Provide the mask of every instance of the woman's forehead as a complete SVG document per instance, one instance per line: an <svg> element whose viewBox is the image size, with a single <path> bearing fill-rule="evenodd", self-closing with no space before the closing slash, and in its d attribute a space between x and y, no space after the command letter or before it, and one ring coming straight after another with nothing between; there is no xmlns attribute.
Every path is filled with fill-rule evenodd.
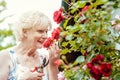
<svg viewBox="0 0 120 80"><path fill-rule="evenodd" d="M36 28L34 29L41 30L49 30L50 27L48 26L37 26L33 28Z"/></svg>

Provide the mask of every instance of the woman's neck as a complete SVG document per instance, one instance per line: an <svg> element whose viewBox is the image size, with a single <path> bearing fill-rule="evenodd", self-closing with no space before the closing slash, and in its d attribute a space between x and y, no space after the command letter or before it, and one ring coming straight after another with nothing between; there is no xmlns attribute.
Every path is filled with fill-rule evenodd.
<svg viewBox="0 0 120 80"><path fill-rule="evenodd" d="M19 55L34 56L35 56L36 50L36 48L30 46L25 44L19 43L18 45L14 47L15 52Z"/></svg>

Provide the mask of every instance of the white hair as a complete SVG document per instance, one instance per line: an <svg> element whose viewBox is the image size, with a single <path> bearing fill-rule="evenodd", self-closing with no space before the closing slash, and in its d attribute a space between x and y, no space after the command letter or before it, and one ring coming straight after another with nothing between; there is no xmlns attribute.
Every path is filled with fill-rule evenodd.
<svg viewBox="0 0 120 80"><path fill-rule="evenodd" d="M50 19L48 18L49 17L44 14L38 11L29 11L24 13L23 13L18 20L14 23L13 28L14 26L13 31L13 32L17 40L20 41L24 38L23 33L23 31L21 30L25 29L29 29L39 26L42 28L43 27L48 27L50 30L52 26Z"/></svg>

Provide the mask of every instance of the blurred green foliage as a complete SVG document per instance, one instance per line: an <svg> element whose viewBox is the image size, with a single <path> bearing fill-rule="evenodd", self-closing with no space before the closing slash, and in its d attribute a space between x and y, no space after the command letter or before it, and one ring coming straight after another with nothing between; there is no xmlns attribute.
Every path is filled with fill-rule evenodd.
<svg viewBox="0 0 120 80"><path fill-rule="evenodd" d="M90 75L87 69L83 69L83 68L86 64L88 62L96 55L99 54L101 54L105 56L105 61L112 64L112 73L110 77L108 78L113 78L113 80L117 80L116 79L116 74L120 73L120 65L118 60L120 59L120 50L118 50L116 49L116 45L117 43L120 44L120 34L118 30L115 30L111 24L112 17L112 13L115 9L120 8L120 0L62 0L62 6L64 9L63 14L66 18L61 24L62 29L61 36L60 46L62 49L61 53L61 57L64 63L65 64L61 67L63 68L65 73L65 78L66 76L67 80L93 80ZM80 54L75 58L73 57L77 54ZM89 8L85 8L85 6L89 6ZM71 59L72 62L71 63L69 59ZM120 77L118 74L117 77L117 78ZM83 10L84 7L84 12ZM74 62L73 60L74 58Z"/></svg>
<svg viewBox="0 0 120 80"><path fill-rule="evenodd" d="M10 27L10 25L7 26L10 28L4 29L0 29L0 50L2 50L10 47L14 45L15 45L15 39L12 33L12 31ZM3 0L1 0L0 3L0 14L4 12L7 8L6 5L8 4ZM4 22L5 19L9 17L10 16L6 16L1 18L0 19L0 24ZM9 39L7 40L6 41L8 42L5 42L5 39ZM0 26L0 27L4 27L5 26ZM9 40L14 40L12 41ZM6 24L7 24L7 23L6 22Z"/></svg>

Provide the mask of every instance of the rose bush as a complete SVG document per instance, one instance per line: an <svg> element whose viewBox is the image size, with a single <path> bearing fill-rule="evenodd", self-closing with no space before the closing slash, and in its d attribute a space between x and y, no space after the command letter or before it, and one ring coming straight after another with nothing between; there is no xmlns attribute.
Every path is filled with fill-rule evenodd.
<svg viewBox="0 0 120 80"><path fill-rule="evenodd" d="M54 16L54 20L58 25L60 22L61 30L59 44L60 48L62 48L61 54L61 58L63 61L62 65L61 67L64 72L64 76L66 79L67 80L98 80L119 80L120 78L120 60L119 62L120 56L120 48L117 46L115 45L119 44L120 46L120 34L119 30L114 28L114 25L110 22L113 20L112 16L113 18L112 14L114 10L120 7L120 1L118 0L62 0L62 6L59 10L55 11Z"/></svg>
<svg viewBox="0 0 120 80"><path fill-rule="evenodd" d="M44 48L49 49L49 48L52 44L57 42L58 44L58 38L59 40L61 28L59 27L58 27L52 31L51 36L52 37L49 37L44 41L43 46ZM57 59L54 63L55 65L59 67L62 63L63 62L59 59ZM57 54L57 53L56 52L56 54Z"/></svg>

